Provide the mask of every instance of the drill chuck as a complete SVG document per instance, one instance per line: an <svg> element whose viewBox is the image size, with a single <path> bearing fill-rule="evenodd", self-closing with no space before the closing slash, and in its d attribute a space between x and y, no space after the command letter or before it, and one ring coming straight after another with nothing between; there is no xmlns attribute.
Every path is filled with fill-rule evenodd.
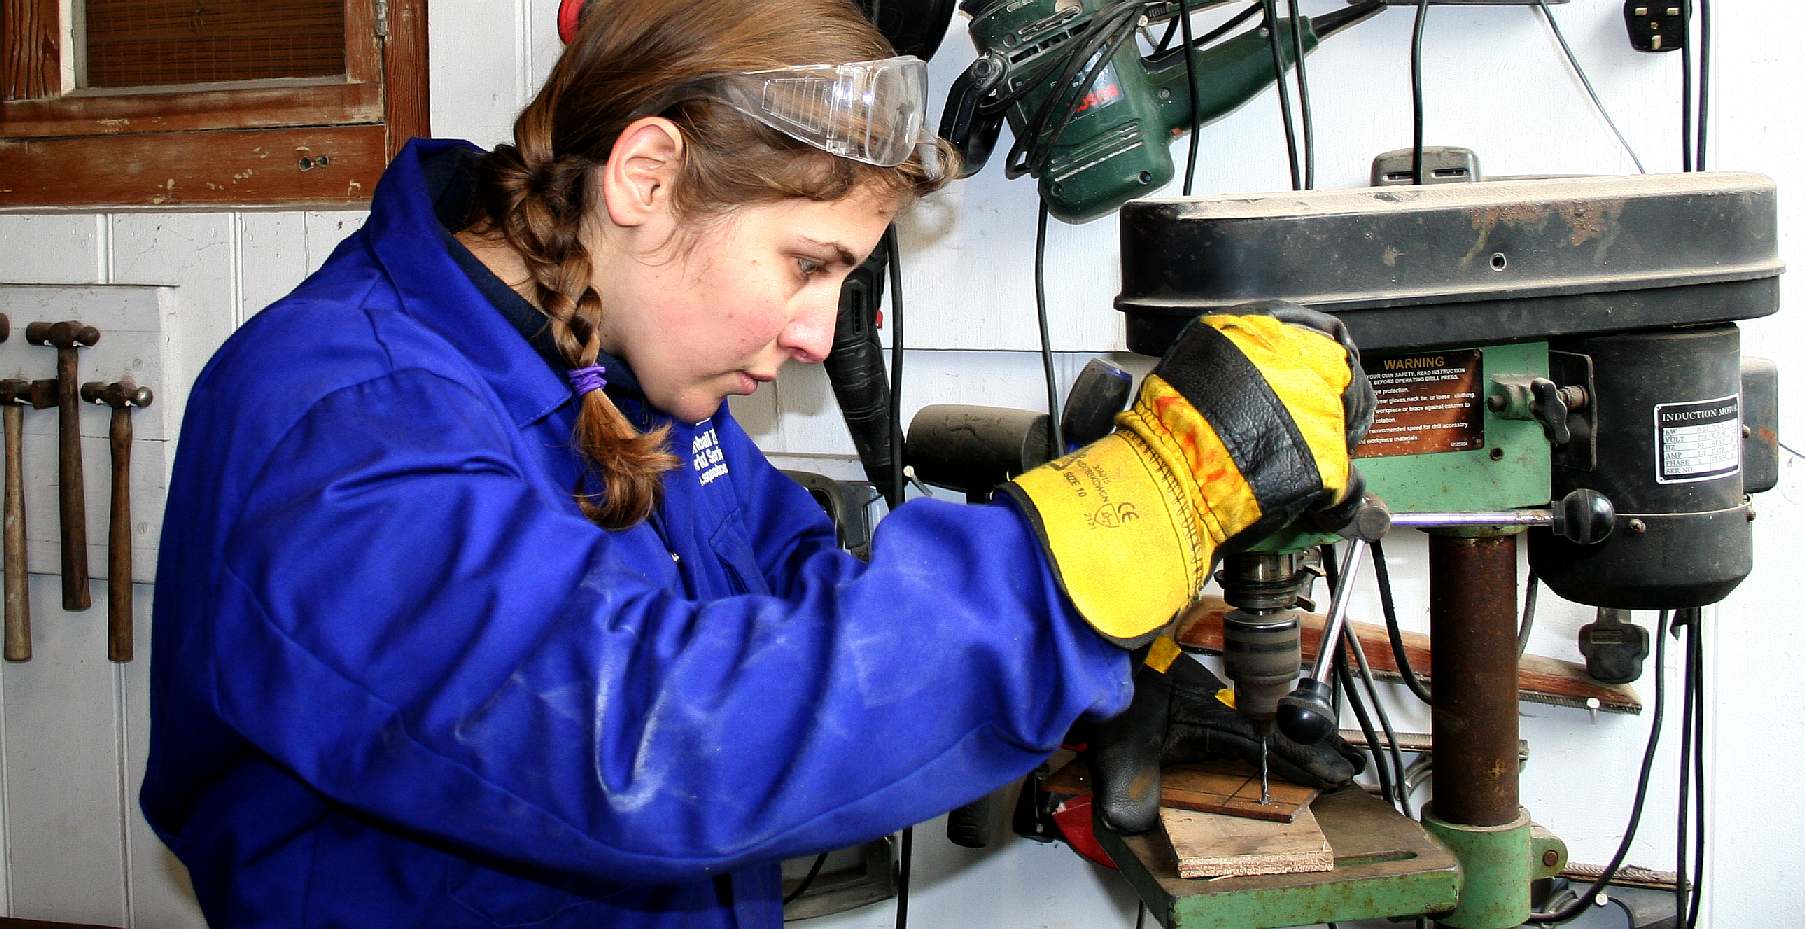
<svg viewBox="0 0 1805 929"><path fill-rule="evenodd" d="M1234 685L1236 708L1244 715L1256 720L1269 720L1274 717L1280 700L1291 691L1301 663L1298 612L1294 610L1265 613L1246 612L1238 609L1229 611L1225 616L1224 653L1225 670Z"/></svg>
<svg viewBox="0 0 1805 929"><path fill-rule="evenodd" d="M1245 716L1263 722L1274 718L1280 699L1290 692L1301 665L1299 614L1296 607L1305 577L1302 556L1292 553L1245 553L1226 557L1217 578L1232 609L1224 616L1224 670L1234 686L1236 709Z"/></svg>

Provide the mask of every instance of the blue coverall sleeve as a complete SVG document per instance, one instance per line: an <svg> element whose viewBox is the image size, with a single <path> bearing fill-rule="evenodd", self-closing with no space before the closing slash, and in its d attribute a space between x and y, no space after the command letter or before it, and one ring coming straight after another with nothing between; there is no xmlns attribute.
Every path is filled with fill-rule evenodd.
<svg viewBox="0 0 1805 929"><path fill-rule="evenodd" d="M520 436L461 384L412 368L340 389L314 404L272 450L227 537L210 650L212 699L228 724L325 795L384 822L509 864L608 882L666 882L847 844L939 814L1033 768L1081 713L1118 711L1128 700L1127 659L1071 614L1020 515L1006 508L913 503L884 521L870 565L809 557L783 595L685 601L625 546L521 473Z"/></svg>

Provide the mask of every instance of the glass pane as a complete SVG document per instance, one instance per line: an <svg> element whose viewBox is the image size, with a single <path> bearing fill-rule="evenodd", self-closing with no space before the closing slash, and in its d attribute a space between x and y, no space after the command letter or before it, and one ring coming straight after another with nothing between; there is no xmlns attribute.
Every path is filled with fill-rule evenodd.
<svg viewBox="0 0 1805 929"><path fill-rule="evenodd" d="M85 86L107 88L339 75L345 72L345 0L85 0Z"/></svg>

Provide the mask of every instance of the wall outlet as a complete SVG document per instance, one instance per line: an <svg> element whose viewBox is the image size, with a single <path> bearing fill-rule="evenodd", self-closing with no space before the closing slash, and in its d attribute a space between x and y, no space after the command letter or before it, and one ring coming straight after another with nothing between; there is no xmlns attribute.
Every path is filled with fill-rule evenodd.
<svg viewBox="0 0 1805 929"><path fill-rule="evenodd" d="M1625 21L1632 47L1642 52L1665 52L1678 50L1686 46L1689 3L1683 0L1627 0L1624 7Z"/></svg>

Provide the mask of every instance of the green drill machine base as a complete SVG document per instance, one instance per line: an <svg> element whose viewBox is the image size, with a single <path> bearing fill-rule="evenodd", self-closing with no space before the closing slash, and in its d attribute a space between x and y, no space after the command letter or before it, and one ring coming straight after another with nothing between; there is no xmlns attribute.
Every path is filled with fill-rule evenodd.
<svg viewBox="0 0 1805 929"><path fill-rule="evenodd" d="M1124 838L1097 823L1094 834L1160 924L1168 929L1255 929L1450 911L1458 904L1462 883L1461 870L1453 854L1419 825L1361 789L1351 787L1319 796L1311 808L1335 855L1333 871L1203 879L1180 879L1169 844L1159 832Z"/></svg>

